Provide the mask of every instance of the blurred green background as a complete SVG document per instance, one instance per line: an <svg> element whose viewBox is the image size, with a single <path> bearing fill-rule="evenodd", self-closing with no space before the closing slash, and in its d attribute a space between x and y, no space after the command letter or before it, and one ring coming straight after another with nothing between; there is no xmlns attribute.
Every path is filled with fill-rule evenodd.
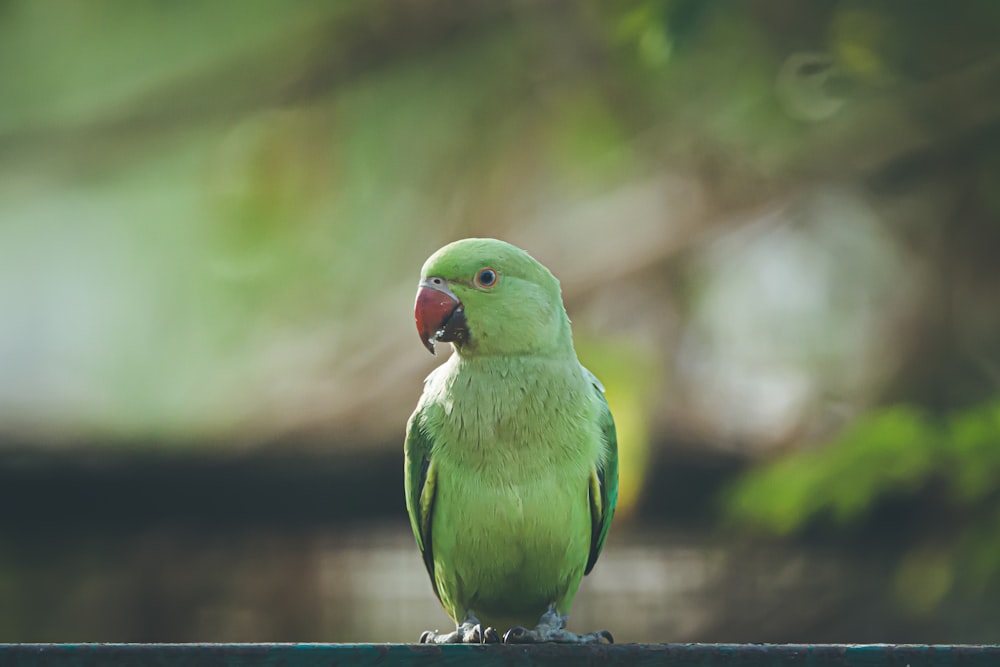
<svg viewBox="0 0 1000 667"><path fill-rule="evenodd" d="M582 586L569 626L582 631L608 626L619 641L1000 642L1000 41L1000 2L907 0L555 1L196 2L7 0L0 2L0 641L414 641L423 629L446 626L412 540L402 500L402 436L425 374L440 361L425 354L412 325L412 303L420 264L434 250L457 237L494 235L524 247L560 277L582 361L602 378L620 427L622 503L602 560Z"/></svg>

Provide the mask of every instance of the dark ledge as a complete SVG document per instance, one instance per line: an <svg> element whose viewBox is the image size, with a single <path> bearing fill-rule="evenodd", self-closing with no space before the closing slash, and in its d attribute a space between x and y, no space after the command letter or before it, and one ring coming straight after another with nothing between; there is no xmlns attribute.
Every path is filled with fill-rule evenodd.
<svg viewBox="0 0 1000 667"><path fill-rule="evenodd" d="M664 665L672 667L884 667L983 667L1000 665L1000 645L788 645L766 644L629 644L590 646L544 645L436 646L400 644L0 644L0 665L7 667L96 667L100 665L156 667L225 665L229 667L328 667L332 665L481 665L485 666L577 664L631 666Z"/></svg>

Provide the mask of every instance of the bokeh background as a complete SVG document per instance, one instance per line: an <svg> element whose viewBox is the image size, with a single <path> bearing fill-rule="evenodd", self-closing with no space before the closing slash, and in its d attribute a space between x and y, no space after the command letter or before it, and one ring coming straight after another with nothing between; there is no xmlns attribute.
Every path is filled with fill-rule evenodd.
<svg viewBox="0 0 1000 667"><path fill-rule="evenodd" d="M557 1L377 0L366 2L197 2L6 0L0 3L0 641L413 641L427 627L447 628L412 540L402 498L402 436L425 374L435 366L413 331L412 304L419 267L432 250L458 237L494 235L524 247L560 277L581 359L602 378L620 428L622 501L605 553L578 597L571 628L611 628L619 641L1000 642L1000 41L1000 3L990 0Z"/></svg>

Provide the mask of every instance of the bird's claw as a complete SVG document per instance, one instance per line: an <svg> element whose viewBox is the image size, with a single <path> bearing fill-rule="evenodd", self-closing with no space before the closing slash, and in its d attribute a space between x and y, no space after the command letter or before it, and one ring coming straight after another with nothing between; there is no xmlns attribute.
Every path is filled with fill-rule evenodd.
<svg viewBox="0 0 1000 667"><path fill-rule="evenodd" d="M527 643L531 643L534 641L531 637L529 631L525 628L521 626L514 626L505 633L503 638L503 642L508 644Z"/></svg>
<svg viewBox="0 0 1000 667"><path fill-rule="evenodd" d="M454 632L448 633L439 633L435 631L425 631L421 634L419 643L424 644L477 644L500 643L500 637L497 631L492 627L483 628L481 624L467 622L458 626Z"/></svg>

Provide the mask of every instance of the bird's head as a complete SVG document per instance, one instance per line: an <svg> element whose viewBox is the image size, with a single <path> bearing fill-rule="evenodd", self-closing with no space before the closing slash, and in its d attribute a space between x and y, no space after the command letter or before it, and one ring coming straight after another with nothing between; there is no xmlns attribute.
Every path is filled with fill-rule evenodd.
<svg viewBox="0 0 1000 667"><path fill-rule="evenodd" d="M434 354L435 342L451 342L462 356L542 354L572 351L571 334L557 279L543 266L522 250L508 243L494 239L473 238L457 241L443 247L428 258L423 267L415 305L415 321L421 340L430 352Z"/></svg>

